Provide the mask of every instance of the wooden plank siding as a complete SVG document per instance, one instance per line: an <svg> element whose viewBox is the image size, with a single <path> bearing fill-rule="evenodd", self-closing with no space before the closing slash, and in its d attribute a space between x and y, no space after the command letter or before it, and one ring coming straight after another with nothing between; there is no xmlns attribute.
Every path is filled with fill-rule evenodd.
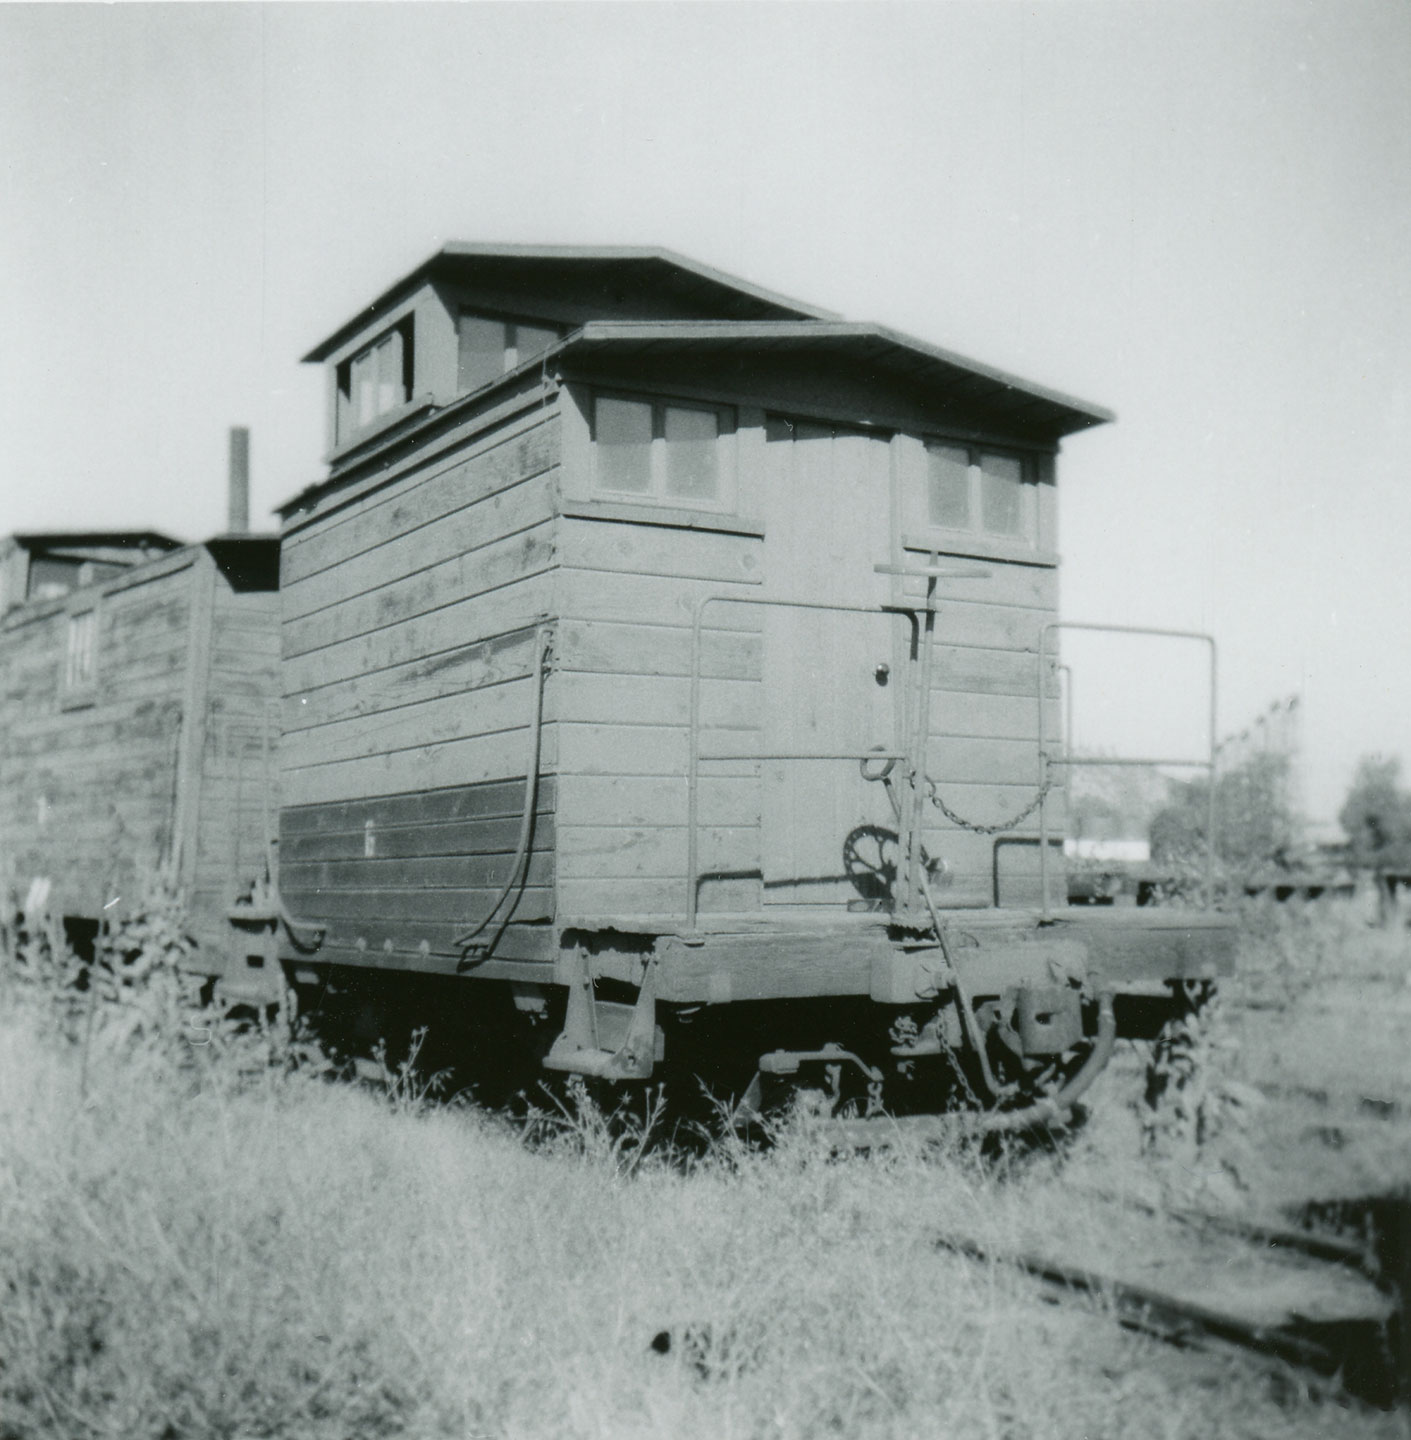
<svg viewBox="0 0 1411 1440"><path fill-rule="evenodd" d="M553 615L558 448L557 413L550 407L513 415L478 433L473 426L431 458L413 453L374 487L332 492L309 514L290 519L283 554L283 674L279 882L285 903L296 915L329 925L321 953L357 963L445 969L460 957L452 941L486 915L513 869L534 705L537 624ZM554 780L559 743L547 685L538 765L542 776L527 868L498 957L546 958L555 880Z"/></svg>
<svg viewBox="0 0 1411 1440"><path fill-rule="evenodd" d="M610 923L614 916L682 915L686 905L687 791L693 618L698 604L709 595L757 596L762 576L762 540L753 536L661 524L565 517L561 520L558 663L555 685L560 786L558 890L561 914L576 921ZM701 748L757 747L762 723L762 634L758 612L739 606L713 606L701 634ZM759 906L759 764L747 761L709 767L701 782L700 864L704 872L725 872L703 883L699 900L704 910L733 911Z"/></svg>
<svg viewBox="0 0 1411 1440"><path fill-rule="evenodd" d="M873 563L907 558L895 486L897 440L920 450L920 439L800 422L788 434L836 442L826 499L800 524L818 468L798 471L787 504L778 503L778 421L744 403L733 406L738 514L649 503L597 503L590 489L588 413L565 392L538 407L465 418L425 447L398 450L382 470L355 466L287 516L283 555L281 890L295 914L329 924L325 956L393 967L450 968L459 958L452 940L489 907L511 870L533 707L538 626L551 627L553 664L544 685L539 767L543 782L527 879L500 957L551 958L561 929L656 917L669 928L686 910L693 616L707 596L812 598L863 604L906 598L909 584L875 575ZM1036 786L1036 633L1056 612L1056 569L1037 551L1034 560L985 559L988 576L945 586L934 656L927 769L952 807L988 825L1024 806ZM825 625L792 626L811 648L786 675L766 610L718 604L701 629L699 709L701 762L698 802L699 905L704 912L760 911L766 898L767 795L782 792L760 757L805 675L826 713L841 659ZM937 894L949 906L1031 901L1037 856L1030 822L1005 840L957 829L927 806L927 851L947 861ZM846 646L853 697L890 736L910 683L900 621ZM832 819L852 826L891 814L880 786L860 786L853 762L820 763L818 784L840 787ZM828 830L827 904L841 910L857 891L840 878L841 838ZM798 902L815 905L809 874L799 871ZM895 673L890 688L874 676L884 655ZM811 770L788 793L806 798L815 784ZM795 725L802 746L813 720Z"/></svg>
<svg viewBox="0 0 1411 1440"><path fill-rule="evenodd" d="M277 589L237 590L218 572L214 591L209 652L210 675L189 906L198 939L213 949L226 941L226 910L265 872L268 842L273 836L278 814L280 599Z"/></svg>
<svg viewBox="0 0 1411 1440"><path fill-rule="evenodd" d="M62 600L31 603L9 613L0 627L0 863L21 898L33 877L52 881L50 903L55 913L97 920L109 899L133 896L171 845L190 588L196 552L188 551L123 576L119 581L85 588ZM65 689L65 664L69 614L91 608L98 614L93 686L83 696Z"/></svg>
<svg viewBox="0 0 1411 1440"><path fill-rule="evenodd" d="M680 916L685 909L691 648L689 624L706 594L810 596L866 603L877 591L871 561L887 559L884 525L865 566L856 560L826 582L826 527L877 529L855 506L886 506L886 447L840 431L843 463L867 461L867 483L840 470L826 518L803 535L794 512L780 513L777 490L763 505L769 521L763 538L662 524L564 517L559 546L556 700L560 783L558 892L562 916L581 924L620 916ZM951 807L982 824L1006 819L1028 803L1037 782L1036 647L1038 630L1056 611L1056 573L1051 565L987 561L988 577L945 586L935 648L928 769ZM788 787L767 786L760 761L769 704L794 705L798 690L766 655L767 610L718 605L702 633L701 748L738 759L702 762L699 798L700 907L704 912L758 910L764 898L763 824L787 825L789 817L765 813L787 799ZM949 907L1035 901L1037 854L1032 819L1003 841L956 828L927 806L927 850L947 861L936 894ZM836 632L850 654L857 648L843 631L864 622L845 616L802 627L820 641L821 666L801 660L824 710L840 650L819 638ZM839 788L838 817L852 812L857 769L841 761L799 766L803 791ZM789 886L789 903L840 906L857 891L836 881ZM741 444L740 489L768 484L771 462L761 441ZM888 816L881 787L861 801L850 825ZM826 847L832 876L842 869L842 830ZM1051 800L1055 834L1062 834L1061 800Z"/></svg>
<svg viewBox="0 0 1411 1440"><path fill-rule="evenodd" d="M265 717L277 728L270 706L278 687L279 637L277 592L233 585L205 547L195 545L57 601L22 607L0 624L0 860L21 892L34 875L52 879L51 907L58 913L83 919L122 918L159 864L179 854L188 924L203 948L197 963L212 974L224 969L224 909L263 866L264 842L278 797L261 789L265 745L250 743ZM91 691L77 697L64 687L68 615L91 607L97 611L96 673Z"/></svg>
<svg viewBox="0 0 1411 1440"><path fill-rule="evenodd" d="M330 803L307 803L285 808L281 815L280 887L287 905L297 914L329 922L325 945L357 954L398 952L403 955L456 955L452 941L487 913L508 876L521 824L525 783L519 778ZM541 922L553 917L556 787L552 775L539 782L527 880L513 910L514 924L496 955L543 955L544 947L519 931L524 922Z"/></svg>
<svg viewBox="0 0 1411 1440"><path fill-rule="evenodd" d="M410 462L383 479L381 486L342 505L334 501L315 512L316 523L300 518L284 542L281 555L281 590L288 596L296 593L300 583L330 566L380 548L388 539L434 527L443 517L522 480L545 473L557 465L557 428L553 411L533 411L501 429L472 435L466 442L429 462ZM286 615L305 613L297 603L286 610Z"/></svg>

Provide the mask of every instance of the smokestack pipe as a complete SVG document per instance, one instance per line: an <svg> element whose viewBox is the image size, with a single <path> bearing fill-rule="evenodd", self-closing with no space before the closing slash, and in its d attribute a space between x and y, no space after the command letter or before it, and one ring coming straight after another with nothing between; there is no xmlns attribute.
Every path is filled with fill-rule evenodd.
<svg viewBox="0 0 1411 1440"><path fill-rule="evenodd" d="M245 427L231 427L229 433L228 508L227 533L237 534L249 532L249 430Z"/></svg>

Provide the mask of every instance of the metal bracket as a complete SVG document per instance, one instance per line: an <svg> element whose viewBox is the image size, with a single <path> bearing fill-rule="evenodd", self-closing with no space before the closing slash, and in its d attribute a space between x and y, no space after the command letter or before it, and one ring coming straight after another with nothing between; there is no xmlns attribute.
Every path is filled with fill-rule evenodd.
<svg viewBox="0 0 1411 1440"><path fill-rule="evenodd" d="M655 1062L664 1057L664 1036L655 1019L658 957L650 957L634 1004L597 999L587 955L580 949L568 960L571 974L564 1027L543 1062L545 1068L615 1080L644 1080L651 1077Z"/></svg>
<svg viewBox="0 0 1411 1440"><path fill-rule="evenodd" d="M759 1059L758 1068L761 1073L783 1076L796 1074L803 1063L820 1062L831 1064L850 1063L858 1068L869 1081L879 1080L883 1078L880 1071L868 1065L857 1055L835 1044L830 1043L815 1051L800 1051L778 1050L764 1054Z"/></svg>
<svg viewBox="0 0 1411 1440"><path fill-rule="evenodd" d="M877 563L873 567L874 573L905 578L917 578L930 580L947 579L983 579L992 577L992 571L985 569L956 569L933 564L927 567Z"/></svg>

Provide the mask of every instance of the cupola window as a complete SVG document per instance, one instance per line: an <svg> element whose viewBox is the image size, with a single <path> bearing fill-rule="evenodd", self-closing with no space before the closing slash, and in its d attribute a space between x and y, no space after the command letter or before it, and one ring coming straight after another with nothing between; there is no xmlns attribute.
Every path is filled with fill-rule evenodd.
<svg viewBox="0 0 1411 1440"><path fill-rule="evenodd" d="M458 318L458 389L463 392L478 389L544 353L559 339L558 328L542 322L518 319L494 317L463 310Z"/></svg>
<svg viewBox="0 0 1411 1440"><path fill-rule="evenodd" d="M337 367L337 439L340 444L374 428L382 417L404 405L411 399L413 388L413 320L410 315Z"/></svg>

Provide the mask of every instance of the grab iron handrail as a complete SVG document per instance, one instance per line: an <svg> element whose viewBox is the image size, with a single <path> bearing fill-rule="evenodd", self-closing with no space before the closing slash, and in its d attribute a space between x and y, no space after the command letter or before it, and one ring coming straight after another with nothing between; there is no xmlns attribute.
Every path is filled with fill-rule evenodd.
<svg viewBox="0 0 1411 1440"><path fill-rule="evenodd" d="M1038 671L1036 688L1041 792L1046 797L1049 766L1166 766L1202 769L1208 773L1205 878L1206 908L1213 908L1215 893L1216 826L1215 777L1217 758L1217 649L1214 637L1204 632L1075 621L1052 621L1041 627L1037 656ZM1199 641L1209 646L1208 758L1202 761L1183 757L1078 757L1071 754L1071 708L1069 708L1063 756L1050 756L1047 746L1045 692L1044 680L1050 632L1067 630ZM1041 918L1051 918L1048 823L1045 800L1041 798L1038 810L1040 835ZM1071 673L1068 698L1071 707Z"/></svg>
<svg viewBox="0 0 1411 1440"><path fill-rule="evenodd" d="M907 751L764 752L747 754L717 754L700 752L701 654L704 614L712 604L733 604L772 608L863 614L904 616L911 623L913 652L921 649L922 622L926 607L893 604L853 605L717 593L699 598L693 612L689 732L687 819L687 879L686 928L692 932L697 928L699 876L699 766L701 761L740 761L910 759Z"/></svg>
<svg viewBox="0 0 1411 1440"><path fill-rule="evenodd" d="M930 698L930 678L939 581L987 579L990 571L968 567L953 569L942 564L938 553L932 553L929 565L874 564L875 574L926 580L926 597L919 604L886 603L860 605L719 593L699 597L693 610L689 731L687 828L688 832L686 929L696 930L700 879L698 845L699 767L700 761L757 760L906 760L912 777L898 821L902 910L914 903L913 891L919 889L921 851L916 778L924 774ZM911 652L919 668L914 704L919 714L904 729L906 745L900 750L759 753L747 755L709 755L700 752L701 650L704 613L713 603L850 614L906 616L911 626Z"/></svg>

